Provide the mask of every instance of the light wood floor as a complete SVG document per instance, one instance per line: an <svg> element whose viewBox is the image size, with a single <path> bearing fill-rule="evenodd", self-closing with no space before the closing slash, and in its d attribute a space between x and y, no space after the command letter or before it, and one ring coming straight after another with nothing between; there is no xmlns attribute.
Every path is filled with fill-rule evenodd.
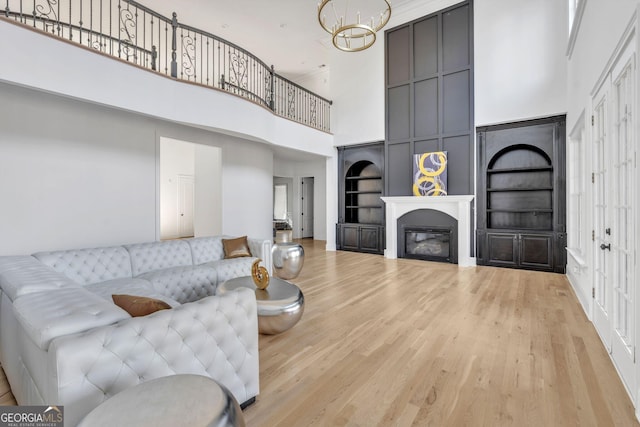
<svg viewBox="0 0 640 427"><path fill-rule="evenodd" d="M294 282L300 286L306 297L305 312L298 326L278 336L260 336L260 391L256 402L244 411L248 427L329 425L372 426L637 426L630 401L601 342L563 275L486 267L462 268L453 265L410 260L387 260L380 256L346 252L324 252L324 242L303 240L306 253L304 269ZM0 381L0 404L16 404L3 377Z"/></svg>

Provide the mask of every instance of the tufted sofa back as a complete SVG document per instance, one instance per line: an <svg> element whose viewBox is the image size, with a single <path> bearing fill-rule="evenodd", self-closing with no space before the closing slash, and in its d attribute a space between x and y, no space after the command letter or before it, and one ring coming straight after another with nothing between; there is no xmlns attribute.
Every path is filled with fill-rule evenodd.
<svg viewBox="0 0 640 427"><path fill-rule="evenodd" d="M193 265L190 246L187 242L178 240L173 241L155 242L127 245L124 247L128 250L131 260L131 264L133 276L138 276L145 273L174 267L187 266Z"/></svg>
<svg viewBox="0 0 640 427"><path fill-rule="evenodd" d="M132 278L131 260L127 251L123 246L59 251L41 252L33 254L36 259L79 284L84 285L116 279Z"/></svg>
<svg viewBox="0 0 640 427"><path fill-rule="evenodd" d="M211 237L198 237L184 240L190 245L194 265L197 265L219 260L224 259L224 251L222 243L222 238L225 236L215 236Z"/></svg>

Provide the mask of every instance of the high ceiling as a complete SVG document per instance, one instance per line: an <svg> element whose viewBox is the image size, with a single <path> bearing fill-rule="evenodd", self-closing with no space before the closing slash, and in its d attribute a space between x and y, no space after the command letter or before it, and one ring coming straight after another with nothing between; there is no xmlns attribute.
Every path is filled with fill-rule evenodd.
<svg viewBox="0 0 640 427"><path fill-rule="evenodd" d="M323 31L318 24L316 15L317 5L316 0L182 0L178 2L174 0L138 0L143 4L169 17L175 11L180 22L215 34L248 50L269 65L274 65L278 73L295 80L306 74L311 73L327 65L331 43L329 34Z"/></svg>
<svg viewBox="0 0 640 427"><path fill-rule="evenodd" d="M330 35L321 28L317 20L318 0L137 0L141 3L166 16L176 12L179 22L207 31L245 48L269 65L274 65L277 72L294 81L328 66L330 52L335 49L332 44ZM365 21L366 12L373 13L379 10L385 3L381 0L349 0L351 9L359 2L362 7L368 10L362 10ZM393 10L392 17L398 11L408 6L428 2L434 0L391 0ZM349 52L344 55L355 55Z"/></svg>

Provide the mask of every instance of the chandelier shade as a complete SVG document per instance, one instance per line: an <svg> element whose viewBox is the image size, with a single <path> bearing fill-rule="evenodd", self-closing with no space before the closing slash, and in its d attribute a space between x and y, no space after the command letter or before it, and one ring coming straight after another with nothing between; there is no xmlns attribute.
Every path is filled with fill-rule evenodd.
<svg viewBox="0 0 640 427"><path fill-rule="evenodd" d="M364 50L373 45L376 39L376 33L387 24L391 16L391 5L389 0L322 0L318 5L318 21L323 29L332 35L332 42L335 47L346 52L355 52ZM371 18L362 20L362 16Z"/></svg>

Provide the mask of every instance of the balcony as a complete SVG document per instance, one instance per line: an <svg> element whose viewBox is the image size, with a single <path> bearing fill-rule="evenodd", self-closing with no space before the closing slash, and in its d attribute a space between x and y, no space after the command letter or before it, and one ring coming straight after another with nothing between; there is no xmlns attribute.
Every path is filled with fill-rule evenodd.
<svg viewBox="0 0 640 427"><path fill-rule="evenodd" d="M330 132L330 101L311 92L276 73L274 69L246 50L213 34L180 23L175 12L171 18L163 16L136 2L127 0L8 0L1 17L43 32L49 35L67 40L142 68L174 79L232 94L264 107L279 116L325 132Z"/></svg>

